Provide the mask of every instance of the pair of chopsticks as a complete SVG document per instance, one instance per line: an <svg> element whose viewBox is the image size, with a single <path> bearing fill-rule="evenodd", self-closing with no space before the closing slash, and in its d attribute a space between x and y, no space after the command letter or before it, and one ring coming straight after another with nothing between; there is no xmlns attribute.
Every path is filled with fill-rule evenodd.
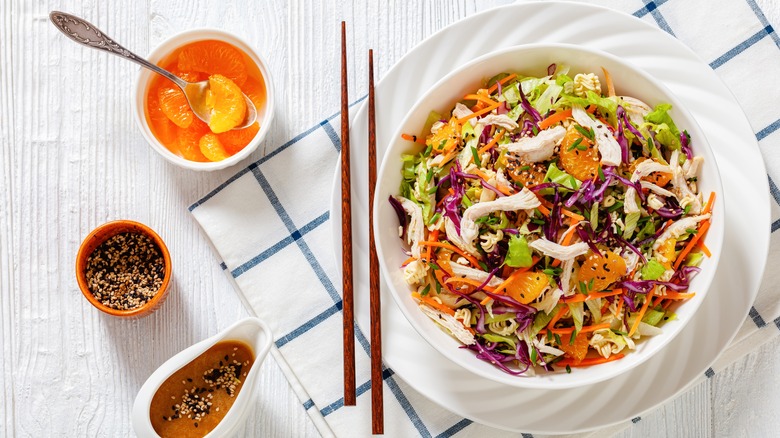
<svg viewBox="0 0 780 438"><path fill-rule="evenodd" d="M353 294L351 194L349 128L349 112L346 45L346 24L342 22L341 35L341 145L342 215L342 233L343 249L342 256L343 278L343 325L344 367L344 406L354 406L356 402L354 320L354 305ZM373 51L369 49L368 131L369 221L369 243L370 265L369 274L370 296L370 319L372 423L372 434L383 434L384 427L383 416L383 382L381 336L381 314L379 286L379 270L374 238L373 219L373 204L376 179L376 132L373 64Z"/></svg>

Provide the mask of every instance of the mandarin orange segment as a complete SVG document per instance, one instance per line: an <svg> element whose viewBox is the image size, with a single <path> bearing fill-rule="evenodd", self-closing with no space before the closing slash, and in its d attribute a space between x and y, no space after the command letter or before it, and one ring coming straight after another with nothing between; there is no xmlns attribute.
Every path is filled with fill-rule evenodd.
<svg viewBox="0 0 780 438"><path fill-rule="evenodd" d="M176 140L176 127L168 118L161 109L157 92L155 91L150 91L147 100L147 112L149 117L151 130L161 143L167 146Z"/></svg>
<svg viewBox="0 0 780 438"><path fill-rule="evenodd" d="M507 285L506 290L507 295L524 304L532 303L549 285L548 277L544 273L540 272L527 271L517 274L511 282Z"/></svg>
<svg viewBox="0 0 780 438"><path fill-rule="evenodd" d="M249 77L246 82L241 87L241 89L246 96L253 102L258 111L262 108L265 103L266 99L266 91L264 85L259 81L255 80Z"/></svg>
<svg viewBox="0 0 780 438"><path fill-rule="evenodd" d="M613 283L625 275L626 275L626 264L624 259L617 254L611 251L601 251L601 255L591 253L582 264L580 268L578 280L588 286L589 292L598 292L606 289ZM592 287L590 283L592 279Z"/></svg>
<svg viewBox="0 0 780 438"><path fill-rule="evenodd" d="M672 265L675 261L677 256L675 248L677 241L673 238L669 238L660 244L657 250L657 254L662 257L657 257L659 262L668 269L672 269Z"/></svg>
<svg viewBox="0 0 780 438"><path fill-rule="evenodd" d="M224 160L230 156L214 133L207 133L200 138L199 145L200 150L206 158L214 162Z"/></svg>
<svg viewBox="0 0 780 438"><path fill-rule="evenodd" d="M206 162L211 161L201 152L199 143L202 136L210 132L208 126L199 119L195 118L188 129L178 128L178 143L179 151L182 157L191 161Z"/></svg>
<svg viewBox="0 0 780 438"><path fill-rule="evenodd" d="M560 162L565 171L576 178L581 181L592 179L598 175L598 171L600 167L600 160L598 152L591 142L576 130L572 124L567 131L562 141L560 148ZM576 143L580 140L579 144Z"/></svg>
<svg viewBox="0 0 780 438"><path fill-rule="evenodd" d="M217 74L209 77L209 89L206 93L206 105L211 108L211 118L209 122L209 126L212 132L217 133L227 132L234 128L243 122L246 114L246 102L243 93L236 83L224 76Z"/></svg>
<svg viewBox="0 0 780 438"><path fill-rule="evenodd" d="M187 100L183 92L176 85L163 85L158 92L158 98L162 112L175 124L181 128L188 128L195 117L191 110Z"/></svg>
<svg viewBox="0 0 780 438"><path fill-rule="evenodd" d="M436 155L453 151L461 142L461 126L453 116L450 121L436 132L428 136L426 140L426 144L432 147L432 154Z"/></svg>
<svg viewBox="0 0 780 438"><path fill-rule="evenodd" d="M258 121L244 129L231 130L217 135L219 140L230 155L234 155L248 145L256 135L260 129Z"/></svg>
<svg viewBox="0 0 780 438"><path fill-rule="evenodd" d="M564 351L564 353L567 357L572 358L575 364L579 364L584 359L588 352L589 345L589 341L586 334L584 333L576 335L573 345L571 343L571 334L561 335L561 345L558 346L559 349Z"/></svg>
<svg viewBox="0 0 780 438"><path fill-rule="evenodd" d="M210 75L217 74L224 75L236 83L241 86L247 81L247 70L244 64L242 52L226 43L215 41L203 41L191 44L182 49L178 56L178 68L183 71L192 71L206 73Z"/></svg>

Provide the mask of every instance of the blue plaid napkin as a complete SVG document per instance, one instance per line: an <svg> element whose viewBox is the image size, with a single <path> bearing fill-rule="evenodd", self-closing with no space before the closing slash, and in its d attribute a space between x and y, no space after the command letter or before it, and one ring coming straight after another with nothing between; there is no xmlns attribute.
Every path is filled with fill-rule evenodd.
<svg viewBox="0 0 780 438"><path fill-rule="evenodd" d="M363 436L369 434L370 403L369 342L356 326L358 399L357 407L343 410L341 366L321 366L341 362L341 309L339 263L333 255L329 211L333 174L340 149L337 114L308 129L233 176L189 208L213 244L226 270L249 308L270 324L276 338L273 354L322 436ZM780 104L780 89L773 84L780 69L780 38L754 0L719 2L716 7L705 0L591 1L620 9L652 23L683 41L713 67L737 97L753 126L768 166L773 205L772 242L770 260L780 252L777 231L780 227L780 191L774 182L780 178ZM423 398L387 369L385 373L385 394L386 435L391 436L510 436L507 432L479 425L448 412ZM780 278L769 269L755 304L733 344L701 379L709 378L735 360L780 335L780 291L767 285L776 284ZM630 422L581 436L605 436L630 426ZM292 293L307 306L292 306L277 297ZM702 10L707 10L706 24L693 22Z"/></svg>

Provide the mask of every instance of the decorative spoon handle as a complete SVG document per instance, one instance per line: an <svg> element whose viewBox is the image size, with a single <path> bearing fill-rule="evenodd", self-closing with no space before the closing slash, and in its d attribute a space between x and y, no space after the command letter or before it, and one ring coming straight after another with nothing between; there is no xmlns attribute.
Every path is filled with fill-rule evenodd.
<svg viewBox="0 0 780 438"><path fill-rule="evenodd" d="M65 13L57 11L52 11L49 16L53 24L63 33L74 41L84 46L105 51L136 63L157 73L172 81L183 88L189 83L128 50L113 40L92 24L78 17Z"/></svg>

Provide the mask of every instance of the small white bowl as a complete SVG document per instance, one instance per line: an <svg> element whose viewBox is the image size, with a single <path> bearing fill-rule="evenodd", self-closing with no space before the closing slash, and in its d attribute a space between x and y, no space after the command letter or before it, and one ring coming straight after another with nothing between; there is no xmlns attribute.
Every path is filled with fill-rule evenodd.
<svg viewBox="0 0 780 438"><path fill-rule="evenodd" d="M220 437L233 435L241 428L245 416L253 402L256 388L256 383L261 365L272 345L273 336L267 325L258 318L250 317L239 321L218 334L189 347L174 356L159 367L146 381L137 395L132 409L132 423L134 431L139 438L154 438L159 437L152 425L150 417L150 407L154 395L163 383L174 373L189 363L201 354L220 341L229 340L241 341L250 346L255 356L255 360L246 377L243 385L229 411L216 427L206 437Z"/></svg>
<svg viewBox="0 0 780 438"><path fill-rule="evenodd" d="M224 160L216 162L201 162L191 161L177 155L164 146L153 134L147 122L146 111L146 97L151 80L157 74L145 68L140 69L134 90L134 96L132 100L133 112L139 128L144 137L154 150L170 162L184 168L201 171L212 171L226 168L236 164L254 152L266 136L270 128L274 115L274 92L270 72L264 60L251 46L238 36L222 30L207 28L201 28L186 31L174 35L163 41L148 55L146 59L156 64L180 47L194 42L208 40L216 40L230 44L244 52L257 66L263 78L266 89L266 102L262 108L257 108L257 116L260 123L260 129L252 141L238 153Z"/></svg>
<svg viewBox="0 0 780 438"><path fill-rule="evenodd" d="M594 366L574 369L570 374L563 372L541 372L534 376L511 376L490 364L477 359L471 350L460 348L461 344L442 330L419 310L403 277L401 266L407 256L401 250L402 242L398 235L398 219L388 200L388 196L397 195L401 180L401 153L419 153L420 147L401 139L401 133L420 133L431 109L445 114L466 94L484 84L484 80L502 72L515 72L530 75L545 76L550 63L561 63L571 66L571 72L594 72L605 82L601 67L606 67L615 83L617 94L636 97L652 106L662 103L673 104L672 114L677 126L690 132L694 154L705 157L700 171L700 192L706 194L710 192L723 193L720 174L706 137L692 116L675 96L662 84L643 71L612 55L600 51L567 44L533 44L512 47L482 56L457 69L436 83L409 111L385 151L378 177L373 207L377 252L384 279L392 296L404 315L419 334L445 357L472 373L509 386L542 389L560 389L586 386L617 376L640 364L662 349L685 327L705 298L717 268L723 242L725 217L723 197L719 196L713 210L713 221L705 241L713 256L704 260L701 271L692 281L689 289L697 294L675 309L678 320L665 323L662 334L644 339L622 359Z"/></svg>

